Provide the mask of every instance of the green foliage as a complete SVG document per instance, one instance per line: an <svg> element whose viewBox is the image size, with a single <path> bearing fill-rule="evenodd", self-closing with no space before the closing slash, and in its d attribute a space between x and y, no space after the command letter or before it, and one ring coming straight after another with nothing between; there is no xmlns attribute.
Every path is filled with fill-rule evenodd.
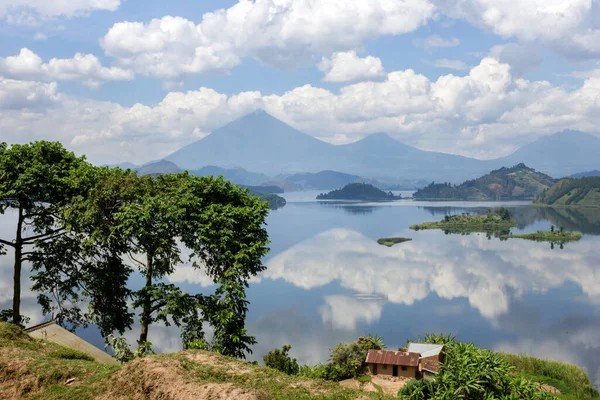
<svg viewBox="0 0 600 400"><path fill-rule="evenodd" d="M554 184L554 179L547 175L537 172L522 163L510 168L501 168L479 178L467 181L455 187L449 183L433 183L413 194L414 198L418 200L458 200L481 201L515 200L532 199L541 194L545 188L546 189Z"/></svg>
<svg viewBox="0 0 600 400"><path fill-rule="evenodd" d="M317 196L317 199L322 200L350 200L373 201L386 201L399 199L401 197L395 195L391 192L386 192L381 190L370 184L362 183L351 183L340 189L334 190L328 193L322 193Z"/></svg>
<svg viewBox="0 0 600 400"><path fill-rule="evenodd" d="M272 368L287 374L290 375L295 375L299 373L299 366L295 358L293 360L288 354L291 349L291 345L284 345L281 350L275 349L267 353L263 358L266 367Z"/></svg>
<svg viewBox="0 0 600 400"><path fill-rule="evenodd" d="M7 209L13 209L18 215L13 237L0 238L0 255L5 254L5 246L12 247L14 252L14 266L15 284L13 288L13 298L12 321L17 324L23 324L20 313L21 271L23 262L31 261L32 257L43 258L44 254L37 244L55 241L66 232L61 215L64 210L69 204L72 197L85 191L90 183L86 172L91 166L82 158L77 158L73 153L66 151L60 143L41 141L23 145L15 144L9 148L5 143L0 144L0 214L4 214Z"/></svg>
<svg viewBox="0 0 600 400"><path fill-rule="evenodd" d="M572 179L568 178L562 179L543 193L536 199L536 203L545 205L558 206L575 206L596 207L600 207L600 177L585 177L580 179Z"/></svg>
<svg viewBox="0 0 600 400"><path fill-rule="evenodd" d="M349 344L338 344L332 351L329 360L330 364L337 368L336 372L340 374L340 379L345 379L358 376L364 364L369 350L379 350L383 348L382 344L383 341L381 337L363 336L364 337L359 337L357 341Z"/></svg>
<svg viewBox="0 0 600 400"><path fill-rule="evenodd" d="M397 244L413 240L411 238L407 238L397 237L395 238L382 238L377 240L378 244L388 246L386 247L391 247Z"/></svg>
<svg viewBox="0 0 600 400"><path fill-rule="evenodd" d="M138 345L135 351L132 351L125 338L123 337L116 337L113 335L109 335L105 338L106 340L105 349L109 347L113 349L113 358L122 363L125 363L137 358L142 358L147 356L156 354L152 348L152 342L144 342Z"/></svg>
<svg viewBox="0 0 600 400"><path fill-rule="evenodd" d="M584 371L580 368L574 365L521 355L517 355L501 353L502 357L515 368L515 372L526 377L530 380L535 382L546 383L558 388L565 395L571 395L578 399L596 399L600 398L600 394Z"/></svg>
<svg viewBox="0 0 600 400"><path fill-rule="evenodd" d="M57 358L61 359L82 360L91 361L95 361L94 358L87 354L79 351L68 348L61 348L51 353L51 356Z"/></svg>
<svg viewBox="0 0 600 400"><path fill-rule="evenodd" d="M472 343L459 343L450 336L432 335L425 338L433 343L444 343L446 349L445 360L440 366L439 374L432 380L424 380L411 382L403 387L398 395L400 399L422 400L463 399L483 400L494 399L551 399L552 396L538 389L535 384L520 377L514 375L514 369L502 355L475 347Z"/></svg>

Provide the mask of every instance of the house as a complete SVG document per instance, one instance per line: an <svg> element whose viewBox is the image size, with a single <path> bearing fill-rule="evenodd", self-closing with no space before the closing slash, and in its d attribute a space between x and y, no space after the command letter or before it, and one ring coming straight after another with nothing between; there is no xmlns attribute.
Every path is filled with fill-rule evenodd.
<svg viewBox="0 0 600 400"><path fill-rule="evenodd" d="M420 354L419 355L419 370L426 374L437 374L439 369L439 363L444 361L445 353L444 345L424 343L416 343L410 342L406 351Z"/></svg>
<svg viewBox="0 0 600 400"><path fill-rule="evenodd" d="M367 355L366 362L368 370L371 375L383 375L397 377L403 377L416 379L420 376L419 365L419 354L415 353L395 351L379 350L370 350Z"/></svg>
<svg viewBox="0 0 600 400"><path fill-rule="evenodd" d="M47 340L71 349L85 353L92 357L99 362L109 364L118 364L117 360L110 356L110 355L82 339L76 335L61 327L52 320L26 329L24 330L31 336L35 338Z"/></svg>

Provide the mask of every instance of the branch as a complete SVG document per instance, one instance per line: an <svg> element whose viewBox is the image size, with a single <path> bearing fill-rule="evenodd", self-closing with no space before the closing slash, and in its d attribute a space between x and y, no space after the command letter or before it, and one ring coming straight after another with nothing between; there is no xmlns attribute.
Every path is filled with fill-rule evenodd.
<svg viewBox="0 0 600 400"><path fill-rule="evenodd" d="M60 232L64 229L56 229L46 233L29 237L24 239L23 242L25 244L32 244L37 240L41 239L42 240L46 240L58 237L64 234L64 232ZM58 235L56 234L59 233Z"/></svg>
<svg viewBox="0 0 600 400"><path fill-rule="evenodd" d="M10 242L0 239L0 244L1 244L15 248L15 244L11 242Z"/></svg>

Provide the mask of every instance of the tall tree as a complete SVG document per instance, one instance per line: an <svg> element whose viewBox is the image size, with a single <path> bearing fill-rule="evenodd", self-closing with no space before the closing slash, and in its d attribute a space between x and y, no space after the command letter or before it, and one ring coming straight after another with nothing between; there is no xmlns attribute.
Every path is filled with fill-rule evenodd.
<svg viewBox="0 0 600 400"><path fill-rule="evenodd" d="M21 296L21 279L23 263L29 260L33 245L51 241L61 236L64 232L64 228L59 218L60 210L81 188L83 182L78 171L88 165L83 158L79 158L66 150L60 143L42 141L24 145L13 145L9 148L5 143L0 145L0 215L11 209L16 212L16 224L13 237L0 238L0 245L11 247L14 253L13 300L10 318L14 324L22 324L23 319L20 312Z"/></svg>
<svg viewBox="0 0 600 400"><path fill-rule="evenodd" d="M186 343L203 338L202 322L209 322L215 329L212 348L225 354L242 357L255 339L246 333L245 324L248 303L245 298L245 289L250 278L265 268L260 261L267 251L268 238L265 227L265 219L268 213L268 204L250 196L248 192L222 179L194 177L186 173L181 174L138 177L135 173L116 169L105 171L105 176L97 181L97 186L71 208L68 219L78 232L85 232L84 248L83 256L95 255L88 264L81 262L70 276L96 276L107 270L102 261L111 260L113 269L122 272L121 279L136 270L142 275L144 285L137 291L116 290L112 292L114 308L100 307L96 314L107 314L116 317L102 320L106 322L103 334L107 334L120 323L120 327L127 328L131 326L131 319L116 320L118 315L128 315L126 296L133 299L132 305L139 313L140 333L138 342L141 347L147 343L150 326L155 322L173 323L183 328L182 337ZM181 250L184 246L191 252L190 260L194 268L203 270L220 287L211 295L186 293L177 286L166 282L177 266L185 262ZM44 276L43 285L47 291L57 278L65 264L59 258L53 265L61 266ZM83 290L61 290L68 297L76 299L79 292L105 293L106 289L96 283ZM79 279L62 281L75 288ZM97 248L103 249L102 257L98 257Z"/></svg>

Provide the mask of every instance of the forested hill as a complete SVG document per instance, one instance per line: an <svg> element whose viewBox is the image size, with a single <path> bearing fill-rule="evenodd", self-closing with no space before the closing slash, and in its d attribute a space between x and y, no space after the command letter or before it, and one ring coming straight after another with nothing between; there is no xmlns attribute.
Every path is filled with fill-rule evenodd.
<svg viewBox="0 0 600 400"><path fill-rule="evenodd" d="M369 184L363 183L353 183L347 185L340 189L335 190L325 194L323 192L317 196L317 199L322 200L349 200L372 201L383 201L399 199L400 197L396 197L390 192L383 191Z"/></svg>
<svg viewBox="0 0 600 400"><path fill-rule="evenodd" d="M467 181L457 186L446 183L432 184L416 192L413 196L418 200L457 200L480 201L519 200L534 199L556 182L552 177L534 170L521 163L510 168L503 167L477 179Z"/></svg>
<svg viewBox="0 0 600 400"><path fill-rule="evenodd" d="M568 178L562 179L554 185L545 191L537 198L536 203L544 205L557 206L571 206L594 207L600 207L600 177L587 177L579 179L574 179Z"/></svg>

